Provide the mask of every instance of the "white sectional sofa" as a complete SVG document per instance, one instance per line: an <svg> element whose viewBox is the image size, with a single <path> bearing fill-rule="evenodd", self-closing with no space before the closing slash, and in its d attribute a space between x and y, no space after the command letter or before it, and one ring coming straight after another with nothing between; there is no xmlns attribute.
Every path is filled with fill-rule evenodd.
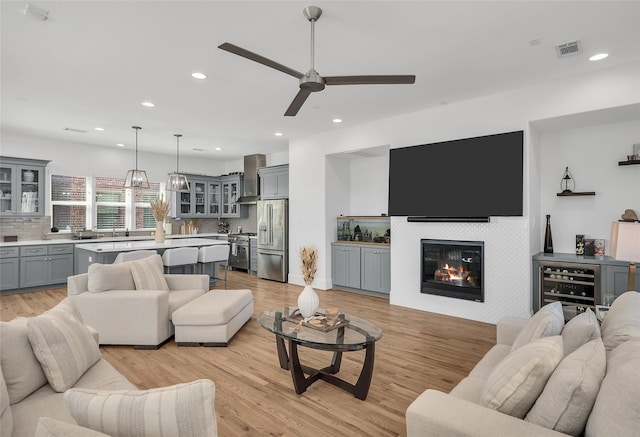
<svg viewBox="0 0 640 437"><path fill-rule="evenodd" d="M173 312L185 304L203 295L209 288L209 275L163 274L162 260L158 254L144 259L114 264L91 264L87 273L69 277L67 287L68 295L77 307L86 324L96 329L100 334L100 344L109 345L133 345L139 348L156 349L174 334L174 326L171 321Z"/></svg>
<svg viewBox="0 0 640 437"><path fill-rule="evenodd" d="M489 437L508 435L522 437L556 436L567 435L634 437L640 435L640 292L628 291L617 298L600 326L591 310L572 319L565 326L560 303L548 304L529 320L510 318L502 319L497 326L497 343L462 381L448 394L428 388L406 410L407 435L411 437L431 435L440 437L455 436Z"/></svg>
<svg viewBox="0 0 640 437"><path fill-rule="evenodd" d="M54 308L40 316L29 318L19 317L9 322L0 322L0 434L4 437L87 437L111 435L160 435L159 428L164 429L165 435L188 436L216 436L217 428L214 407L215 386L210 380L203 380L145 391L139 390L105 360L101 358L97 342L98 333L82 324L82 319L70 298L66 298ZM192 409L187 414L179 404L187 402ZM103 408L108 398L113 409ZM120 414L123 410L131 414Z"/></svg>

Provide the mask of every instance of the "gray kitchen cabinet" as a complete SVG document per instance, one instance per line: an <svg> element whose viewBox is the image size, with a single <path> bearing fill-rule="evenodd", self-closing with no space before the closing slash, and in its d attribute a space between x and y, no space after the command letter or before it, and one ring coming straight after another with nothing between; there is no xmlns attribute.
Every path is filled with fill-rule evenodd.
<svg viewBox="0 0 640 437"><path fill-rule="evenodd" d="M241 175L237 174L237 175L220 176L221 186L221 218L238 218L248 216L248 211L245 205L236 203L243 193L243 179Z"/></svg>
<svg viewBox="0 0 640 437"><path fill-rule="evenodd" d="M0 216L25 216L29 217L44 216L45 208L45 167L49 161L42 160L4 157L0 156Z"/></svg>
<svg viewBox="0 0 640 437"><path fill-rule="evenodd" d="M257 274L258 267L258 263L257 258L258 260L257 247L257 238L250 237L249 240L250 267L249 272Z"/></svg>
<svg viewBox="0 0 640 437"><path fill-rule="evenodd" d="M258 169L258 173L260 177L260 196L261 200L277 199L289 197L289 165L279 165L281 166L265 167Z"/></svg>
<svg viewBox="0 0 640 437"><path fill-rule="evenodd" d="M383 293L390 293L390 249L386 248L365 247L361 247L360 251L361 265L361 282L360 289Z"/></svg>
<svg viewBox="0 0 640 437"><path fill-rule="evenodd" d="M220 217L221 200L220 197L220 177L196 177L188 175L187 174L190 186L190 192L176 192L175 197L174 216L184 218L216 218Z"/></svg>
<svg viewBox="0 0 640 437"><path fill-rule="evenodd" d="M68 276L73 275L74 262L73 257L73 244L61 244L59 245L52 245L24 246L20 248L20 279L19 288L25 288L65 283Z"/></svg>
<svg viewBox="0 0 640 437"><path fill-rule="evenodd" d="M623 266L611 265L604 265L604 274L605 282L603 290L603 294L606 293L614 294L615 298L628 290L628 282L629 268L628 264ZM636 291L640 285L640 269L636 268L635 279Z"/></svg>
<svg viewBox="0 0 640 437"><path fill-rule="evenodd" d="M19 251L17 247L0 248L0 291L16 289L19 288Z"/></svg>
<svg viewBox="0 0 640 437"><path fill-rule="evenodd" d="M361 285L361 255L359 246L353 245L332 244L332 279L333 285L342 286L359 289Z"/></svg>

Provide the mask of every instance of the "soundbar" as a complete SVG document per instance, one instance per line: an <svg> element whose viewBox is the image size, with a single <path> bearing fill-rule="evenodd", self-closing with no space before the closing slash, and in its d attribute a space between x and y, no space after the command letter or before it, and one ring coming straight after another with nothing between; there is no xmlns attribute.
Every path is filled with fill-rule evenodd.
<svg viewBox="0 0 640 437"><path fill-rule="evenodd" d="M415 216L407 216L407 222L419 222L436 223L440 222L465 223L465 222L472 223L486 223L490 222L490 217L437 217Z"/></svg>

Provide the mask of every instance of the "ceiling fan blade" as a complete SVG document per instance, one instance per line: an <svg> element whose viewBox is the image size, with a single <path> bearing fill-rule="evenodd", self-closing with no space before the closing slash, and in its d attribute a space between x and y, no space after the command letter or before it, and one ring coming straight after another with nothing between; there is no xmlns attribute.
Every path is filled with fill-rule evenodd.
<svg viewBox="0 0 640 437"><path fill-rule="evenodd" d="M295 77L299 79L303 77L304 74L267 58L250 51L229 43L222 43L218 48L259 63Z"/></svg>
<svg viewBox="0 0 640 437"><path fill-rule="evenodd" d="M341 76L323 77L327 85L356 85L379 84L411 84L415 83L415 75L368 75L366 76Z"/></svg>
<svg viewBox="0 0 640 437"><path fill-rule="evenodd" d="M284 115L287 116L295 116L298 112L301 107L311 93L311 91L306 89L300 89L289 106Z"/></svg>

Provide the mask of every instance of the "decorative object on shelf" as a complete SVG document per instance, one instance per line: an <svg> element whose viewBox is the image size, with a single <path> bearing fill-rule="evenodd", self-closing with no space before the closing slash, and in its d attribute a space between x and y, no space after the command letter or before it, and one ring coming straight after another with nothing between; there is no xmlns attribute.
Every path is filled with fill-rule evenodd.
<svg viewBox="0 0 640 437"><path fill-rule="evenodd" d="M546 214L546 226L544 242L544 253L553 253L553 245L551 229L550 220L550 215Z"/></svg>
<svg viewBox="0 0 640 437"><path fill-rule="evenodd" d="M635 143L634 145L633 143L633 148L635 160L640 160L640 143Z"/></svg>
<svg viewBox="0 0 640 437"><path fill-rule="evenodd" d="M300 312L304 318L308 318L314 316L319 306L319 297L311 285L313 282L317 269L317 249L304 247L300 250L301 268L305 287L298 297L298 301L297 301Z"/></svg>
<svg viewBox="0 0 640 437"><path fill-rule="evenodd" d="M150 202L151 211L156 221L156 230L154 236L155 242L161 243L165 241L164 220L168 216L169 210L169 203L162 198L158 198Z"/></svg>
<svg viewBox="0 0 640 437"><path fill-rule="evenodd" d="M636 290L635 283L636 262L640 262L640 223L626 222L613 222L611 232L611 250L610 255L617 260L629 262L628 286L627 290Z"/></svg>
<svg viewBox="0 0 640 437"><path fill-rule="evenodd" d="M188 180L186 175L180 173L179 168L179 140L182 135L180 134L173 134L176 138L177 149L176 156L176 171L169 174L169 176L166 189L170 191L183 192L189 192L190 188Z"/></svg>
<svg viewBox="0 0 640 437"><path fill-rule="evenodd" d="M605 240L603 239L595 239L594 242L594 255L599 256L605 256Z"/></svg>
<svg viewBox="0 0 640 437"><path fill-rule="evenodd" d="M626 222L635 222L639 221L638 216L634 210L630 209L626 209L624 213L621 215L621 219Z"/></svg>
<svg viewBox="0 0 640 437"><path fill-rule="evenodd" d="M131 126L135 131L135 169L129 170L126 175L124 184L124 188L150 188L149 182L145 170L138 170L138 131L143 128L136 126Z"/></svg>
<svg viewBox="0 0 640 437"><path fill-rule="evenodd" d="M575 250L576 255L584 255L584 235L580 234L577 234L576 237L576 252Z"/></svg>
<svg viewBox="0 0 640 437"><path fill-rule="evenodd" d="M22 172L23 182L34 182L35 178L35 175L33 171L29 170L26 170Z"/></svg>
<svg viewBox="0 0 640 437"><path fill-rule="evenodd" d="M561 192L565 194L572 193L574 188L575 188L575 182L571 174L568 169L568 167L566 167L560 184L561 188Z"/></svg>
<svg viewBox="0 0 640 437"><path fill-rule="evenodd" d="M593 239L585 239L584 242L585 247L584 250L584 256L591 256L591 257L595 255L595 240Z"/></svg>

